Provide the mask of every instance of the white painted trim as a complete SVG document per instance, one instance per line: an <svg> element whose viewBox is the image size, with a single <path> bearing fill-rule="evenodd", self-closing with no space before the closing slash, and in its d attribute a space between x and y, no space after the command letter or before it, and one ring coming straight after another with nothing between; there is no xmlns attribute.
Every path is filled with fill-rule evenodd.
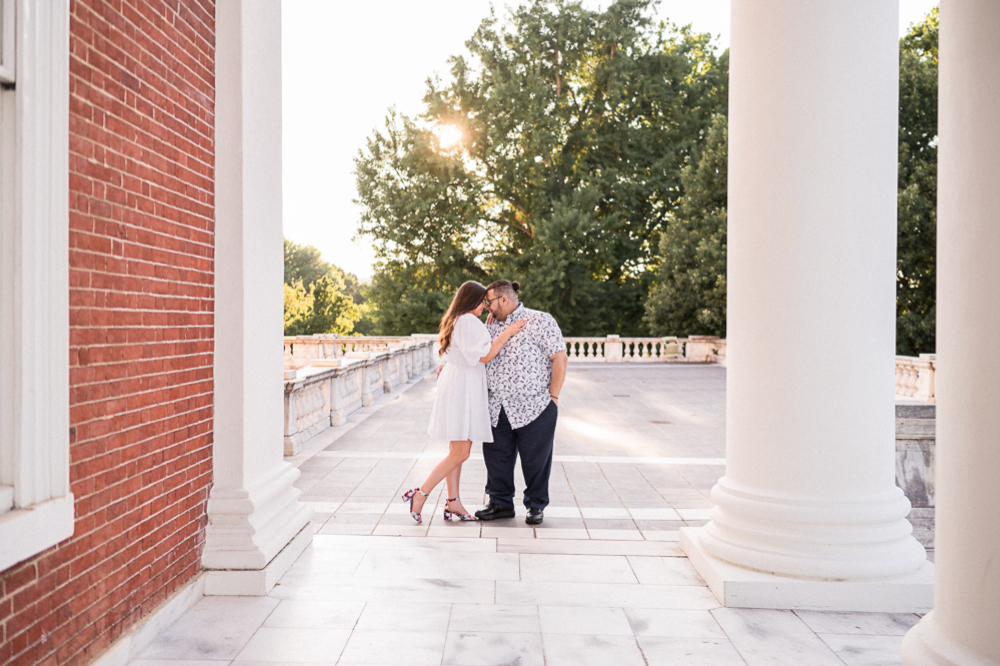
<svg viewBox="0 0 1000 666"><path fill-rule="evenodd" d="M17 0L17 36L16 143L13 168L14 177L13 218L3 220L3 262L13 267L0 274L5 325L0 332L0 344L8 350L0 356L0 449L0 482L14 487L14 510L0 519L0 571L73 535L73 497L69 490L69 263L68 252L69 0L34 1ZM31 534L26 543L14 535Z"/></svg>
<svg viewBox="0 0 1000 666"><path fill-rule="evenodd" d="M0 572L45 550L72 535L74 530L74 499L72 495L36 503L27 508L11 510L0 516Z"/></svg>
<svg viewBox="0 0 1000 666"><path fill-rule="evenodd" d="M171 625L203 598L206 579L204 575L198 575L177 591L169 598L120 637L91 662L89 666L125 666L140 653Z"/></svg>
<svg viewBox="0 0 1000 666"><path fill-rule="evenodd" d="M1 516L13 508L13 486L5 485L0 485L0 516Z"/></svg>
<svg viewBox="0 0 1000 666"><path fill-rule="evenodd" d="M0 15L2 19L0 23L0 82L10 84L16 81L16 48L17 42L16 19L16 0L0 0Z"/></svg>

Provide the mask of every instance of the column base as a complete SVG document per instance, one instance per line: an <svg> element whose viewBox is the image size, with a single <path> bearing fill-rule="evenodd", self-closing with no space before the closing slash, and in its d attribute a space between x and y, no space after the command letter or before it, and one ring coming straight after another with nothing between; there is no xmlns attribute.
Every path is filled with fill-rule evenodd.
<svg viewBox="0 0 1000 666"><path fill-rule="evenodd" d="M210 570L206 572L204 594L208 596L265 596L311 543L317 528L316 523L310 522L269 562L264 568L257 570Z"/></svg>
<svg viewBox="0 0 1000 666"><path fill-rule="evenodd" d="M906 613L930 611L933 603L933 565L929 561L915 574L894 578L857 581L829 581L786 577L754 571L730 564L715 557L704 550L699 540L703 528L683 527L680 531L680 546L719 602L726 607L855 612L883 612Z"/></svg>
<svg viewBox="0 0 1000 666"><path fill-rule="evenodd" d="M901 648L903 661L906 666L1000 666L1000 660L972 653L956 643L941 631L934 618L933 611L927 615L905 635Z"/></svg>

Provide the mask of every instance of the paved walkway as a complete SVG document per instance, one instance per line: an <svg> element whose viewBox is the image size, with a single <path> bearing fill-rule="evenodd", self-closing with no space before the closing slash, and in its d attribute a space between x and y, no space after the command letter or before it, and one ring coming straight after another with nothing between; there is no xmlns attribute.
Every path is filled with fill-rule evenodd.
<svg viewBox="0 0 1000 666"><path fill-rule="evenodd" d="M516 519L486 523L447 523L440 518L443 484L428 501L424 525L415 525L398 495L419 484L444 453L447 445L425 435L434 388L432 376L383 401L382 407L353 416L350 425L320 434L294 462L303 470L298 485L315 508L320 530L313 543L266 598L209 597L202 600L132 662L132 666L223 666L227 664L433 664L441 666L529 665L866 666L902 664L897 653L903 633L919 619L917 615L801 612L721 608L676 545L678 527L703 524L710 506L709 491L724 469L725 369L712 366L600 366L572 366L563 392L551 486L551 503L542 526L526 527L520 505ZM463 470L462 493L470 512L484 503L485 467L475 452Z"/></svg>

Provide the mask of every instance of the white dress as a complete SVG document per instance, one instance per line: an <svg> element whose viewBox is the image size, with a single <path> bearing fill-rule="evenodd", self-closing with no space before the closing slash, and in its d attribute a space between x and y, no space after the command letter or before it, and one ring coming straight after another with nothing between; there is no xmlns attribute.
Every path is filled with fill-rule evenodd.
<svg viewBox="0 0 1000 666"><path fill-rule="evenodd" d="M488 408L487 380L485 366L479 359L488 354L493 342L484 324L470 312L458 318L455 324L449 348L444 357L445 365L437 381L436 395L430 418L429 435L437 439L452 441L472 440L478 442L493 442L492 431Z"/></svg>

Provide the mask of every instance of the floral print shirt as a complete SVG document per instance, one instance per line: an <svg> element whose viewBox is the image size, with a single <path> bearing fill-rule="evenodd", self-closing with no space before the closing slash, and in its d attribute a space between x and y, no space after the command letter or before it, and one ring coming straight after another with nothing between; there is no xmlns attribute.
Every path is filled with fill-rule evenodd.
<svg viewBox="0 0 1000 666"><path fill-rule="evenodd" d="M552 366L551 356L566 349L561 330L553 317L547 313L526 308L520 303L504 322L496 321L486 327L494 341L513 322L523 319L527 321L525 327L508 341L494 359L487 364L489 410L492 426L497 427L501 408L505 411L512 428L520 428L534 421L549 404Z"/></svg>

